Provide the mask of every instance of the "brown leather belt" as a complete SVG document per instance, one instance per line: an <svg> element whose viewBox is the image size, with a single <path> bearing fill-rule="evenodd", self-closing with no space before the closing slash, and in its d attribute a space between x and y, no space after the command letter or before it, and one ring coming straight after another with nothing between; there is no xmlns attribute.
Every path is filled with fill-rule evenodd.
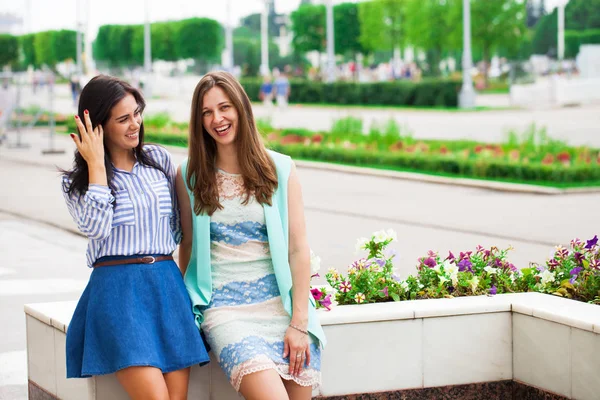
<svg viewBox="0 0 600 400"><path fill-rule="evenodd" d="M111 260L98 262L93 265L94 268L98 267L109 266L113 266L127 264L153 264L160 261L173 260L173 255L163 255L161 256L148 256L134 257L117 260Z"/></svg>

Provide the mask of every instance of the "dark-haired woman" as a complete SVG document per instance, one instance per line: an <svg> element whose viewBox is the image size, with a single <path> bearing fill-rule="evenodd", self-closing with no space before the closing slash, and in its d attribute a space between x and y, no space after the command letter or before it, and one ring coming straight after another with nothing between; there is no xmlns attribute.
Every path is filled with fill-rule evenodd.
<svg viewBox="0 0 600 400"><path fill-rule="evenodd" d="M80 135L70 134L77 148L73 169L64 173L63 190L69 211L81 232L88 236L87 263L93 269L89 282L78 303L67 333L67 377L84 377L113 373L132 399L186 399L190 366L209 361L208 356L195 322L182 276L172 256L181 236L178 207L174 188L176 171L168 152L161 147L143 144L144 129L142 118L145 103L140 93L125 82L109 76L97 76L87 84L80 95L78 114L75 118Z"/></svg>

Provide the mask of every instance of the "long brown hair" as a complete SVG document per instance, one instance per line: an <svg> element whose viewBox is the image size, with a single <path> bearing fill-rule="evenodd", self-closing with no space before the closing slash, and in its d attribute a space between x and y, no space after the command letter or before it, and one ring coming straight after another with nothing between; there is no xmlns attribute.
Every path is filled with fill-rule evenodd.
<svg viewBox="0 0 600 400"><path fill-rule="evenodd" d="M261 137L256 126L250 101L246 93L234 76L226 72L220 71L206 74L197 85L194 92L192 101L189 140L188 164L186 180L194 196L193 210L196 215L203 213L211 215L218 209L224 208L219 201L219 196L216 178L217 169L216 164L217 147L215 141L206 130L203 125L203 100L206 93L216 86L223 90L235 108L238 114L237 132L235 139L238 160L246 192L245 205L250 200L250 196L254 196L259 203L272 205L271 198L278 184L274 162L268 154Z"/></svg>

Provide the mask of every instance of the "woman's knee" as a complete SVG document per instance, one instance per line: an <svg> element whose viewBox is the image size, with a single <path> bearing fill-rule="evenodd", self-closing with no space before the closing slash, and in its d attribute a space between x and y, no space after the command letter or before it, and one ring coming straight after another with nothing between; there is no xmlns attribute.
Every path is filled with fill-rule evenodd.
<svg viewBox="0 0 600 400"><path fill-rule="evenodd" d="M242 379L240 387L240 392L246 400L288 400L288 395L280 376L276 371L272 369L261 371L245 375Z"/></svg>
<svg viewBox="0 0 600 400"><path fill-rule="evenodd" d="M152 367L131 367L120 370L115 374L119 382L132 400L170 400L164 377L160 369Z"/></svg>

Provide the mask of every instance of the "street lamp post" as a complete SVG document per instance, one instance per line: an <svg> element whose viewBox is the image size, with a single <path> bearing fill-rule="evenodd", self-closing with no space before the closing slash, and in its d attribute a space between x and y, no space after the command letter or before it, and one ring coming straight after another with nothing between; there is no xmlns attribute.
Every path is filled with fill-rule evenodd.
<svg viewBox="0 0 600 400"><path fill-rule="evenodd" d="M463 62L462 60L463 68L463 82L461 91L459 97L459 102L460 108L475 108L475 93L471 76L472 62L471 39L471 29L470 0L463 0Z"/></svg>
<svg viewBox="0 0 600 400"><path fill-rule="evenodd" d="M145 0L145 13L144 36L144 70L145 74L144 87L145 96L150 99L151 95L151 83L152 63L151 48L150 11L149 0Z"/></svg>
<svg viewBox="0 0 600 400"><path fill-rule="evenodd" d="M233 46L233 28L231 18L231 0L227 0L226 5L226 32L226 44L226 51L224 63L224 66L227 71L232 72L234 67Z"/></svg>
<svg viewBox="0 0 600 400"><path fill-rule="evenodd" d="M260 73L264 76L269 75L270 68L269 65L269 60L268 37L268 26L269 2L268 0L264 0L264 4L263 9L261 15L261 58Z"/></svg>
<svg viewBox="0 0 600 400"><path fill-rule="evenodd" d="M82 54L83 50L82 35L82 19L81 0L76 0L76 64L77 76L80 78L82 74Z"/></svg>
<svg viewBox="0 0 600 400"><path fill-rule="evenodd" d="M557 8L558 8L558 34L557 41L558 39L557 48L557 56L559 61L562 61L564 59L565 43L565 9L566 1L562 0L564 1L559 1Z"/></svg>
<svg viewBox="0 0 600 400"><path fill-rule="evenodd" d="M334 30L333 9L332 0L327 0L326 11L327 42L327 82L331 83L335 81L335 61L334 38Z"/></svg>

